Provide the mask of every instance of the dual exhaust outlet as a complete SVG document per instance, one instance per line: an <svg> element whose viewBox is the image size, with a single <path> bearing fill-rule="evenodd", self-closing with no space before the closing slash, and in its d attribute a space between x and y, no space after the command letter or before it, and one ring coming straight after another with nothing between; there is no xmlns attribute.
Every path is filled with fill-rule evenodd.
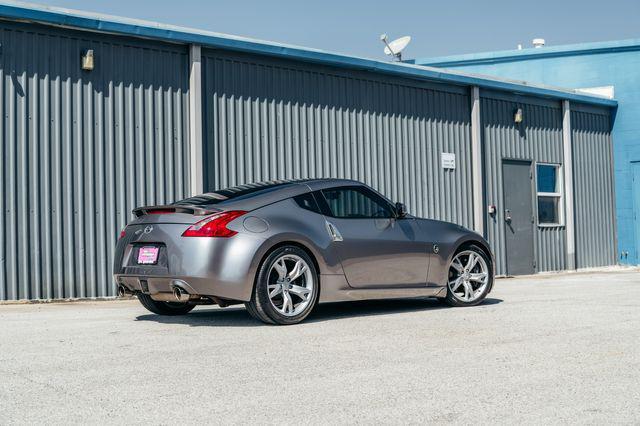
<svg viewBox="0 0 640 426"><path fill-rule="evenodd" d="M185 289L178 285L172 282L171 287L172 296L174 300L178 302L186 302L190 299L190 295ZM117 293L118 297L125 298L123 297L133 296L134 292L121 283L118 287Z"/></svg>

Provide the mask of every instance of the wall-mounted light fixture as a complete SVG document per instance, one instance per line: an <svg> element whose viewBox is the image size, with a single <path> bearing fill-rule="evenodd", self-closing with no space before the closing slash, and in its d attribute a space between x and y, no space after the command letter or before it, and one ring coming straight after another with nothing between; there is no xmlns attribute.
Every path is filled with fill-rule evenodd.
<svg viewBox="0 0 640 426"><path fill-rule="evenodd" d="M514 122L517 123L521 123L523 120L523 112L522 108L517 108L514 113Z"/></svg>
<svg viewBox="0 0 640 426"><path fill-rule="evenodd" d="M84 70L90 71L94 69L94 53L93 49L89 49L83 52L81 59L81 68Z"/></svg>

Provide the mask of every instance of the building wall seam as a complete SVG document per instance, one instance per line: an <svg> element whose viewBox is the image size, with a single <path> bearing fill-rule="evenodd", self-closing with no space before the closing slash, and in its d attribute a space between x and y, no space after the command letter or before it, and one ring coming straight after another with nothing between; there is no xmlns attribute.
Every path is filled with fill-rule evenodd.
<svg viewBox="0 0 640 426"><path fill-rule="evenodd" d="M201 45L190 45L189 54L189 133L190 139L189 143L190 157L190 191L191 195L197 195L202 193L204 181L203 174L203 144L202 103L202 84L201 61Z"/></svg>

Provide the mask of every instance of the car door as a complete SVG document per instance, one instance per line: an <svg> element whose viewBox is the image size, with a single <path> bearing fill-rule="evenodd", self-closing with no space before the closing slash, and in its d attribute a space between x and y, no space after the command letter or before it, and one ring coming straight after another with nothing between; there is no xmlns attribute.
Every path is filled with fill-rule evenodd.
<svg viewBox="0 0 640 426"><path fill-rule="evenodd" d="M424 242L417 239L418 231L415 220L409 217L403 218L396 218L394 206L375 192L363 186L344 186L320 190L325 207L329 231L337 235L333 244L342 264L349 285L356 288L383 287L425 286L427 277L428 265L427 249Z"/></svg>

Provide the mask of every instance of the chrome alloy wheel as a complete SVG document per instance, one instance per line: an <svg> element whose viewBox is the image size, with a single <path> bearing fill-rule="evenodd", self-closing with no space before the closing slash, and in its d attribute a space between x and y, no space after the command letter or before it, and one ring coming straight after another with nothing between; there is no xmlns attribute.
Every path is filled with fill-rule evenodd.
<svg viewBox="0 0 640 426"><path fill-rule="evenodd" d="M304 311L312 300L316 289L316 285L314 276L306 261L297 255L291 254L287 254L280 257L274 262L269 274L269 281L267 286L269 299L272 305L280 314L291 317L299 314Z"/></svg>
<svg viewBox="0 0 640 426"><path fill-rule="evenodd" d="M472 250L466 250L457 254L453 259L449 268L448 279L448 285L453 296L463 302L474 302L483 294L489 282L489 272L487 263L481 255Z"/></svg>

